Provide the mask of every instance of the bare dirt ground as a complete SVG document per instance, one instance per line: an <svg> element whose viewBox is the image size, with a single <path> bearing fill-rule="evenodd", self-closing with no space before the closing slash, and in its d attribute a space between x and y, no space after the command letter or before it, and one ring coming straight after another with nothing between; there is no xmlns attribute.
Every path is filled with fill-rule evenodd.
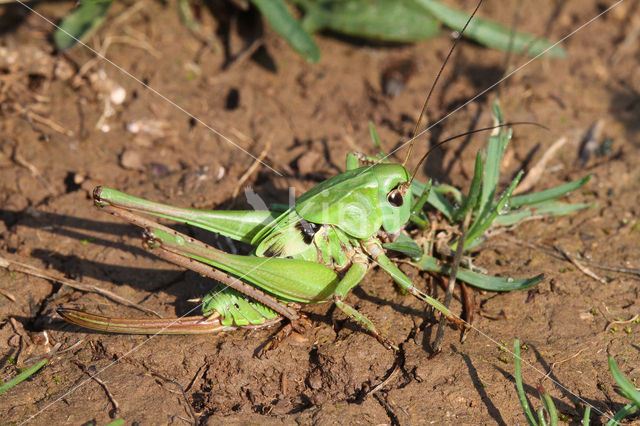
<svg viewBox="0 0 640 426"><path fill-rule="evenodd" d="M192 408L201 421L211 423L526 424L515 391L512 356L498 345L511 348L516 337L528 346L522 357L538 369L523 368L526 390L537 407L536 385L553 366L543 385L553 396L565 422L577 425L586 402L609 416L623 405L607 367L607 352L615 356L624 373L633 381L639 376L638 325L633 322L606 329L608 323L638 314L638 275L590 267L603 281L590 278L552 249L557 246L585 260L614 267L640 268L640 149L640 51L637 37L640 13L636 2L628 1L565 41L567 60L538 59L440 124L431 139L466 131L474 123L490 125L490 102L498 98L507 120L539 122L551 131L518 126L508 152L503 176L531 168L560 136L570 140L553 159L535 191L593 174L587 186L569 196L571 202L596 202L598 207L566 217L528 222L487 242L475 262L496 275L522 277L544 273L547 279L533 290L506 294L476 293L476 303L500 320L479 317L464 344L453 329L447 330L443 353L429 359L435 328L420 302L399 293L388 276L374 269L348 299L402 346L398 358L328 304L305 307L315 326L307 335L290 339L264 359L254 357L273 329L198 336L135 336L92 333L64 323L55 312L57 306L78 307L112 316L139 317L144 313L92 293L80 292L25 274L0 269L0 288L14 300L0 294L0 349L3 381L16 374L16 366L45 351L42 331L63 350L40 372L0 397L1 423L78 424L92 420L103 425L115 417L144 424L184 423ZM89 196L94 185L103 184L149 199L198 208L230 208L240 178L255 160L83 47L61 55L50 44L51 25L18 4L4 9L0 50L0 254L107 289L168 317L182 315L195 305L186 300L203 295L211 285L206 279L158 260L141 249L139 230L94 209ZM245 207L243 188L249 185L268 202L287 202L289 186L299 194L343 169L347 152L375 153L368 134L368 119L375 123L387 151L408 138L432 80L452 41L446 31L437 39L411 45L364 44L328 35L316 36L323 56L319 65L308 65L269 29L264 29L264 47L225 66L224 39L214 32L223 18L203 10L207 46L181 25L174 3L130 1L116 3L106 25L89 41L93 48L257 157L264 152L266 162L283 176L261 166L240 189L235 208ZM428 117L438 119L501 78L506 54L462 41L436 91ZM521 6L519 28L557 41L609 6L613 1L525 2ZM429 160L424 172L443 182L467 188L475 155L487 138L480 135L464 146L454 142ZM400 95L392 99L382 94L381 77L389 63L411 59L416 67ZM598 119L603 127L597 143L611 138L610 150L583 163L579 160L580 140ZM487 1L480 14L511 26L517 2ZM235 31L253 18L240 14L224 18L240 24L221 29L235 55L251 44ZM56 23L72 7L72 3L36 4L36 10ZM427 286L428 276L402 266L419 287ZM119 106L108 100L118 86L127 96ZM529 58L512 55L509 71L525 63ZM376 393L370 394L398 365L396 372ZM83 371L98 372L104 387ZM592 410L596 423L606 418ZM147 125L135 135L131 129Z"/></svg>

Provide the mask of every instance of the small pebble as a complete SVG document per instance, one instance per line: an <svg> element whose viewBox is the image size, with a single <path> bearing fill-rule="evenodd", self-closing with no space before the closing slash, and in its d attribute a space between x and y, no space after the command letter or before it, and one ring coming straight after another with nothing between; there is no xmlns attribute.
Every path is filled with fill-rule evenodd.
<svg viewBox="0 0 640 426"><path fill-rule="evenodd" d="M111 90L110 95L110 99L112 103L116 105L120 105L123 103L126 98L126 91L123 87L119 86L116 86Z"/></svg>
<svg viewBox="0 0 640 426"><path fill-rule="evenodd" d="M131 149L125 149L120 157L120 164L123 168L131 170L137 170L144 171L145 167L139 154L135 151Z"/></svg>

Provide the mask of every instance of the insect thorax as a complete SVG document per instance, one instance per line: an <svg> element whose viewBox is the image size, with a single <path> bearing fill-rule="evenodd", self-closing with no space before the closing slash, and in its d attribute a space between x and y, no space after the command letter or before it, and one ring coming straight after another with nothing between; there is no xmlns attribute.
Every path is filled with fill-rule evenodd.
<svg viewBox="0 0 640 426"><path fill-rule="evenodd" d="M271 229L262 239L256 248L256 255L267 257L280 257L297 259L320 263L328 266L340 272L348 268L351 264L351 259L355 254L362 253L362 249L359 240L350 236L334 225L313 223L304 219L293 210L289 210L270 225Z"/></svg>

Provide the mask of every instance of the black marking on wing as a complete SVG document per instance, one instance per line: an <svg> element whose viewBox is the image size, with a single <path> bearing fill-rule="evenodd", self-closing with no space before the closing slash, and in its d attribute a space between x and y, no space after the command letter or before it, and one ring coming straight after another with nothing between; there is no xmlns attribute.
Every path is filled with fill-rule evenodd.
<svg viewBox="0 0 640 426"><path fill-rule="evenodd" d="M279 257L282 253L282 247L276 249L275 245L270 245L264 252L264 256L267 257Z"/></svg>
<svg viewBox="0 0 640 426"><path fill-rule="evenodd" d="M299 222L296 223L296 228L300 230L303 238L304 243L308 245L312 242L315 235L317 231L320 227L320 225L313 223L301 218Z"/></svg>

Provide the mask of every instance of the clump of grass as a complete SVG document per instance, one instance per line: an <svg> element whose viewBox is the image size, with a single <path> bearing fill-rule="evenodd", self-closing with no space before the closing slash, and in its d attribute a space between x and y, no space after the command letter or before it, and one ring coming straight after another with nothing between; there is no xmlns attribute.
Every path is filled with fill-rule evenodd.
<svg viewBox="0 0 640 426"><path fill-rule="evenodd" d="M514 344L515 372L516 390L525 415L530 426L547 425L548 423L553 426L558 424L558 415L556 407L551 397L540 384L537 388L543 405L537 409L535 417L531 409L527 397L524 391L521 372L521 367L520 346L519 339L515 339ZM618 394L631 401L616 413L608 422L606 426L613 426L618 425L621 420L637 412L640 407L640 393L626 377L621 372L613 357L609 355L608 358L609 369L617 385L615 389ZM581 424L585 426L590 425L590 416L591 406L586 406Z"/></svg>
<svg viewBox="0 0 640 426"><path fill-rule="evenodd" d="M479 151L476 157L474 173L468 193L464 194L458 189L449 185L433 184L430 179L425 185L414 180L412 190L417 199L413 212L412 221L418 227L424 229L430 226L426 208L435 209L444 218L447 226L460 230L466 215L471 214L471 220L463 241L452 240L445 249L431 242L420 248L410 236L403 235L394 243L385 244L386 248L400 252L412 258L415 265L424 270L440 274L449 274L451 253L455 252L458 244L463 244L463 249L468 254L485 241L484 234L491 227L515 225L532 216L562 216L594 205L587 203L563 203L559 198L581 187L589 181L589 176L552 188L534 193L512 196L513 192L519 183L524 172L520 171L501 194L499 193L500 165L506 148L513 135L513 130L500 127L489 139L485 154ZM543 275L527 278L508 278L489 276L472 269L470 265L463 265L457 270L456 278L473 286L490 291L501 291L522 290L537 284L544 279ZM502 113L497 103L493 103L493 110L496 121L500 125L504 124ZM375 146L380 146L377 136L372 131Z"/></svg>
<svg viewBox="0 0 640 426"><path fill-rule="evenodd" d="M326 29L338 33L361 38L391 42L411 42L436 37L440 31L440 22L459 33L470 16L466 13L452 8L436 0L377 0L373 2L368 0L260 0L250 0L246 2L258 9L270 26L299 54L310 62L319 62L320 52L312 36L314 32ZM564 49L534 35L520 32L514 32L509 28L485 19L475 18L464 35L487 47L523 53L535 56L545 52L551 57L566 57ZM85 40L104 22L113 0L84 0L62 20L54 35L56 46L62 50L70 49L80 40ZM178 0L178 11L185 25L192 30L199 25L191 9L198 0ZM294 16L288 3L298 6L303 12L303 17L300 21Z"/></svg>

